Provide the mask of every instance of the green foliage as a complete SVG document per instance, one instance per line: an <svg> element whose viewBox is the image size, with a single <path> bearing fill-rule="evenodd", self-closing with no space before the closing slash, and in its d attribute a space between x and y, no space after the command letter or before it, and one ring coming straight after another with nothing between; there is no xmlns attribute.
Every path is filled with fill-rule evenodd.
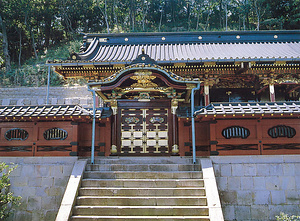
<svg viewBox="0 0 300 221"><path fill-rule="evenodd" d="M1 34L4 26L7 34L9 54L12 62L13 70L9 73L2 67L7 64L0 61L0 85L20 85L37 86L45 84L45 68L35 66L44 62L43 56L59 60L69 57L65 42L72 41L70 47L78 42L79 33L130 32L152 32L191 31L260 30L289 29L300 29L300 0L171 0L46 0L0 0L0 16L3 20L3 27L0 27ZM57 77L52 80L54 85L64 83L61 79ZM7 56L3 54L0 47L0 57L7 60ZM73 50L78 52L77 45ZM2 40L0 34L0 45ZM22 75L24 71L26 76Z"/></svg>
<svg viewBox="0 0 300 221"><path fill-rule="evenodd" d="M47 84L48 67L45 64L47 60L62 60L68 58L72 52L80 51L79 50L81 43L79 40L75 40L64 43L61 43L51 47L49 49L38 55L38 59L33 58L29 59L19 68L15 63L11 71L7 72L4 69L0 70L0 86L10 87L11 86L22 86L37 87L42 86ZM51 74L50 82L51 86L59 86L65 84L70 84L71 80L65 80L60 76L55 73Z"/></svg>
<svg viewBox="0 0 300 221"><path fill-rule="evenodd" d="M289 215L282 212L281 212L279 216L276 216L276 220L279 221L300 221L300 216L297 216L293 215L289 216Z"/></svg>
<svg viewBox="0 0 300 221"><path fill-rule="evenodd" d="M10 215L12 206L15 205L19 205L21 197L17 197L13 196L13 193L9 191L10 183L10 179L9 177L11 173L16 167L17 166L11 167L10 167L4 163L2 161L0 164L0 175L1 173L0 182L0 220L4 220L5 219Z"/></svg>

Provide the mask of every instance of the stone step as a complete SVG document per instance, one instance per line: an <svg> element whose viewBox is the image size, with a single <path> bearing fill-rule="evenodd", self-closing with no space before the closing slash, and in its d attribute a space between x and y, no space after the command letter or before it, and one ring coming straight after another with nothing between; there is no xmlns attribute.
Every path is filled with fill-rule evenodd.
<svg viewBox="0 0 300 221"><path fill-rule="evenodd" d="M88 164L86 167L86 171L201 171L201 168L199 164L148 164L99 164Z"/></svg>
<svg viewBox="0 0 300 221"><path fill-rule="evenodd" d="M108 158L100 157L95 157L94 162L96 164L193 164L193 159L190 157L112 157ZM200 164L200 159L196 158L196 164Z"/></svg>
<svg viewBox="0 0 300 221"><path fill-rule="evenodd" d="M156 178L163 179L172 179L189 178L202 178L202 172L200 171L179 171L181 172L173 171L164 172L160 171L139 171L141 172L135 171L86 171L84 174L84 178L101 179L127 179L125 178L132 179L140 179L145 178L152 179Z"/></svg>
<svg viewBox="0 0 300 221"><path fill-rule="evenodd" d="M77 199L77 205L80 206L207 206L207 201L205 197L197 196L188 196L190 197L182 196L151 196L153 197L147 196L109 196L78 196Z"/></svg>
<svg viewBox="0 0 300 221"><path fill-rule="evenodd" d="M204 181L201 179L83 179L82 182L82 187L134 187L138 188L143 187L154 188L167 187L171 188L180 187L204 187Z"/></svg>
<svg viewBox="0 0 300 221"><path fill-rule="evenodd" d="M84 188L80 188L79 191L79 195L84 196L205 196L205 188L198 187L192 188L194 187L186 188L122 188L108 187L98 188L90 187L86 187Z"/></svg>
<svg viewBox="0 0 300 221"><path fill-rule="evenodd" d="M194 206L172 206L174 207L166 206L76 206L73 213L75 216L78 215L84 216L87 215L94 215L108 216L112 214L115 216L180 216L209 216L208 207Z"/></svg>
<svg viewBox="0 0 300 221"><path fill-rule="evenodd" d="M151 221L175 221L179 220L190 221L210 221L209 217L207 216L74 216L70 219L73 221L122 221L144 221L142 220Z"/></svg>

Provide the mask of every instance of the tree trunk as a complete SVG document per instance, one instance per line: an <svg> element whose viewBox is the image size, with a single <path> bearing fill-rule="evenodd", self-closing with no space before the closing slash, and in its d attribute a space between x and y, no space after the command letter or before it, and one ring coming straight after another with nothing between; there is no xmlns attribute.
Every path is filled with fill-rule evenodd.
<svg viewBox="0 0 300 221"><path fill-rule="evenodd" d="M20 39L19 40L19 69L21 67L21 63L22 49L22 30L20 30L19 35Z"/></svg>
<svg viewBox="0 0 300 221"><path fill-rule="evenodd" d="M37 61L38 59L38 57L36 49L34 35L31 27L30 32L32 40L32 45L34 52L34 54Z"/></svg>
<svg viewBox="0 0 300 221"><path fill-rule="evenodd" d="M7 36L6 27L5 23L2 18L0 14L0 25L2 29L2 35L3 39L2 42L4 58L5 62L6 72L9 72L11 69L11 65L9 52L8 45L8 40Z"/></svg>

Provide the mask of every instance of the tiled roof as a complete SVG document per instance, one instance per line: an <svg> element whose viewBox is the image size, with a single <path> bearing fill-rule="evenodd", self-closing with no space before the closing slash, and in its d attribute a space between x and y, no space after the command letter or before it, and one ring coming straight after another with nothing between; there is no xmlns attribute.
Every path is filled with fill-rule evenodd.
<svg viewBox="0 0 300 221"><path fill-rule="evenodd" d="M93 113L91 109L84 108L78 105L46 105L44 106L0 106L0 118L5 117L48 117L73 116L92 116ZM97 107L96 112L96 118L100 118L102 114L102 109Z"/></svg>
<svg viewBox="0 0 300 221"><path fill-rule="evenodd" d="M248 60L254 60L259 61L268 60L272 61L279 60L300 60L300 42L292 42L284 43L280 42L276 43L213 43L203 43L169 44L149 44L127 45L102 45L96 37L88 49L83 53L79 54L79 56L82 60L86 60L92 62L96 62L129 63L138 57L138 55L142 54L142 49L144 49L145 53L155 60L159 63L173 62L200 61L225 61Z"/></svg>
<svg viewBox="0 0 300 221"><path fill-rule="evenodd" d="M136 59L138 55L142 54L142 50L159 64L163 64L183 62L223 62L246 61L292 61L300 61L300 30L293 30L291 31L250 31L210 32L184 32L162 33L141 33L85 34L82 48L80 53L71 55L72 60L60 61L49 61L48 63L54 65L61 65L72 66L74 62L78 65L84 65L87 63L92 63L96 65L129 64Z"/></svg>
<svg viewBox="0 0 300 221"><path fill-rule="evenodd" d="M213 103L205 107L199 109L194 113L197 115L231 115L233 114L238 115L265 114L300 114L300 102L272 102L266 103L261 102L257 103Z"/></svg>

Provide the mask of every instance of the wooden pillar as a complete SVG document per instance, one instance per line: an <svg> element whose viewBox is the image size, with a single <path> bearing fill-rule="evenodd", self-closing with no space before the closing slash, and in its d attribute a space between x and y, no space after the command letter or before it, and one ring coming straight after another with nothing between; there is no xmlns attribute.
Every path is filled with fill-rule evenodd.
<svg viewBox="0 0 300 221"><path fill-rule="evenodd" d="M210 150L211 154L213 151L213 153L217 151L217 147L216 146L217 143L216 138L216 124L215 122L211 122L210 125Z"/></svg>
<svg viewBox="0 0 300 221"><path fill-rule="evenodd" d="M208 106L210 104L209 89L209 85L210 84L206 83L204 85L204 98L205 106Z"/></svg>
<svg viewBox="0 0 300 221"><path fill-rule="evenodd" d="M269 85L270 99L271 102L275 102L275 88L273 83L270 83Z"/></svg>
<svg viewBox="0 0 300 221"><path fill-rule="evenodd" d="M71 122L72 128L72 143L71 141L72 148L72 152L69 154L72 156L78 156L78 127L79 123L77 122Z"/></svg>
<svg viewBox="0 0 300 221"><path fill-rule="evenodd" d="M173 127L172 136L173 136L172 155L177 155L179 153L178 140L178 133L177 120L176 111L178 107L178 100L176 99L172 99L171 104L172 123L172 129Z"/></svg>
<svg viewBox="0 0 300 221"><path fill-rule="evenodd" d="M116 154L117 152L117 111L118 109L117 102L118 101L114 100L112 101L111 102L111 107L113 112L113 116L112 133L112 141L111 150L111 154Z"/></svg>
<svg viewBox="0 0 300 221"><path fill-rule="evenodd" d="M38 124L39 123L35 122L33 124L33 137L32 142L33 140L32 149L32 155L35 156L37 155L37 149L38 145L37 143L39 139L38 138L39 133L38 132Z"/></svg>

